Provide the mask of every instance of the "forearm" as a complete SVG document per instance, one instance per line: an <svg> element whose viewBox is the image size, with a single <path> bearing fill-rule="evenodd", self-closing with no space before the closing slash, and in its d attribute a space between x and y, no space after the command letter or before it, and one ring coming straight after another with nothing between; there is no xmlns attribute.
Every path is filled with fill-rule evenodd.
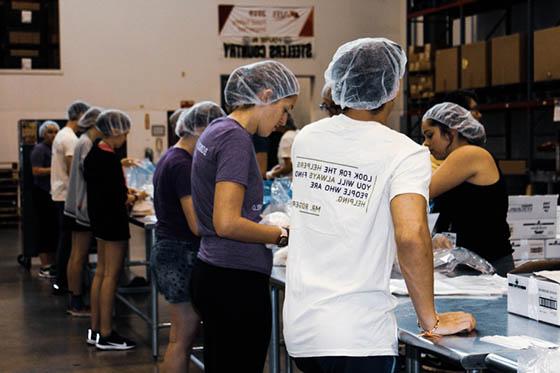
<svg viewBox="0 0 560 373"><path fill-rule="evenodd" d="M39 176L50 175L51 171L51 168L49 167L33 167L32 170L33 175L35 176Z"/></svg>
<svg viewBox="0 0 560 373"><path fill-rule="evenodd" d="M425 329L431 329L435 324L435 313L434 298L433 261L432 246L428 235L399 245L398 254L402 274L404 278L413 304L422 327Z"/></svg>
<svg viewBox="0 0 560 373"><path fill-rule="evenodd" d="M281 233L279 227L259 224L242 217L238 217L231 220L228 225L216 233L222 237L238 241L251 243L274 244L278 241Z"/></svg>

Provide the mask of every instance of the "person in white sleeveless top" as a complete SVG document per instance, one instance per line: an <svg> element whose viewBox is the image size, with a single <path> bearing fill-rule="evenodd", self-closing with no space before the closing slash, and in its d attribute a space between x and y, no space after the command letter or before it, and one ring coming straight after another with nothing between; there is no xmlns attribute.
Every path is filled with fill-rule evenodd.
<svg viewBox="0 0 560 373"><path fill-rule="evenodd" d="M393 311L397 303L389 291L390 273L396 254L418 316L421 331L443 335L472 330L476 323L472 315L461 312L437 314L434 306L433 291L433 261L430 235L427 224L427 208L431 170L428 149L386 126L405 71L406 57L401 47L392 41L381 38L366 38L350 42L338 48L325 74L325 79L332 86L332 100L344 110L342 114L320 120L303 128L295 139L292 150L293 174L293 199L284 309L284 334L287 350L303 372L394 372L398 345L396 320Z"/></svg>

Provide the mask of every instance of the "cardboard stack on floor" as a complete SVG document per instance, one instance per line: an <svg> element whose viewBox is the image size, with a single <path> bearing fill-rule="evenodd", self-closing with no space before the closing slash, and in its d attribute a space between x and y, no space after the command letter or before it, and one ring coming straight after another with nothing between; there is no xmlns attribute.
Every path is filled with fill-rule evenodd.
<svg viewBox="0 0 560 373"><path fill-rule="evenodd" d="M542 195L538 196L509 196L509 206L507 219L510 226L512 248L514 249L514 260L519 261L560 258L560 239L557 238L557 203L558 195Z"/></svg>

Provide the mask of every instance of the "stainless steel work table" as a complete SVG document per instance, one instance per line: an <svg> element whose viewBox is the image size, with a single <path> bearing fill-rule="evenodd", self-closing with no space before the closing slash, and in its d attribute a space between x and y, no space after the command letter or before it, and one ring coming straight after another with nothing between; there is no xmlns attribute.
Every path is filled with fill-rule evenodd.
<svg viewBox="0 0 560 373"><path fill-rule="evenodd" d="M420 351L426 352L444 357L456 363L469 372L476 372L490 367L508 372L515 371L518 352L493 344L480 341L480 337L495 335L513 336L518 335L525 335L560 344L560 328L519 316L507 313L507 296L482 298L478 297L436 297L436 305L438 312L455 311L463 311L473 313L477 319L477 327L475 331L469 334L442 337L437 342L418 336L419 331L415 312L409 297L397 297L399 303L395 311L398 324L398 340L406 345L406 366L407 372L420 372ZM271 276L271 284L273 315L273 324L271 346L270 371L275 373L280 371L280 356L279 349L280 323L279 315L280 309L278 292L284 288L285 282L285 267L274 267Z"/></svg>

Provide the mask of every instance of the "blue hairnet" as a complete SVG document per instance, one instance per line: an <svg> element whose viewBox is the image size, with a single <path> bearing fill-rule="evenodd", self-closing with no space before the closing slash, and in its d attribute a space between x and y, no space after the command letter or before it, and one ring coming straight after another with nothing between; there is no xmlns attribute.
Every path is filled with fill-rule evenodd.
<svg viewBox="0 0 560 373"><path fill-rule="evenodd" d="M182 112L177 122L175 129L177 136L182 137L190 135L199 135L200 130L206 128L213 120L227 115L216 103L209 101L203 101Z"/></svg>
<svg viewBox="0 0 560 373"><path fill-rule="evenodd" d="M390 40L383 38L362 38L347 43L338 48L325 72L326 85L332 85L332 97L334 102L343 108L351 108L361 110L370 110L377 109L397 96L399 89L399 84L404 74L407 60L405 53L399 45Z"/></svg>
<svg viewBox="0 0 560 373"><path fill-rule="evenodd" d="M239 67L232 72L227 82L224 92L226 104L231 107L251 104L258 105L270 104L287 97L299 94L299 82L293 73L284 65L276 61L269 60ZM272 89L272 94L265 102L259 95L266 89Z"/></svg>
<svg viewBox="0 0 560 373"><path fill-rule="evenodd" d="M131 120L129 116L125 113L119 110L110 109L112 110L106 110L101 113L97 119L96 126L104 136L117 136L129 132L131 125Z"/></svg>
<svg viewBox="0 0 560 373"><path fill-rule="evenodd" d="M475 119L469 111L457 104L448 102L444 102L436 105L429 109L423 116L422 120L434 120L452 129L456 130L467 139L476 142L484 143L486 140L485 130L482 124Z"/></svg>
<svg viewBox="0 0 560 373"><path fill-rule="evenodd" d="M74 101L68 108L67 112L69 121L70 120L75 121L79 120L82 115L90 108L90 105L82 101L77 100L79 101Z"/></svg>
<svg viewBox="0 0 560 373"><path fill-rule="evenodd" d="M94 107L90 107L80 119L78 122L78 126L82 129L86 130L90 128L96 124L96 121L98 117L102 111L100 108Z"/></svg>
<svg viewBox="0 0 560 373"><path fill-rule="evenodd" d="M52 126L56 128L58 132L60 129L59 125L55 122L50 120L46 120L48 121L43 122L39 128L39 137L43 138L48 127Z"/></svg>

